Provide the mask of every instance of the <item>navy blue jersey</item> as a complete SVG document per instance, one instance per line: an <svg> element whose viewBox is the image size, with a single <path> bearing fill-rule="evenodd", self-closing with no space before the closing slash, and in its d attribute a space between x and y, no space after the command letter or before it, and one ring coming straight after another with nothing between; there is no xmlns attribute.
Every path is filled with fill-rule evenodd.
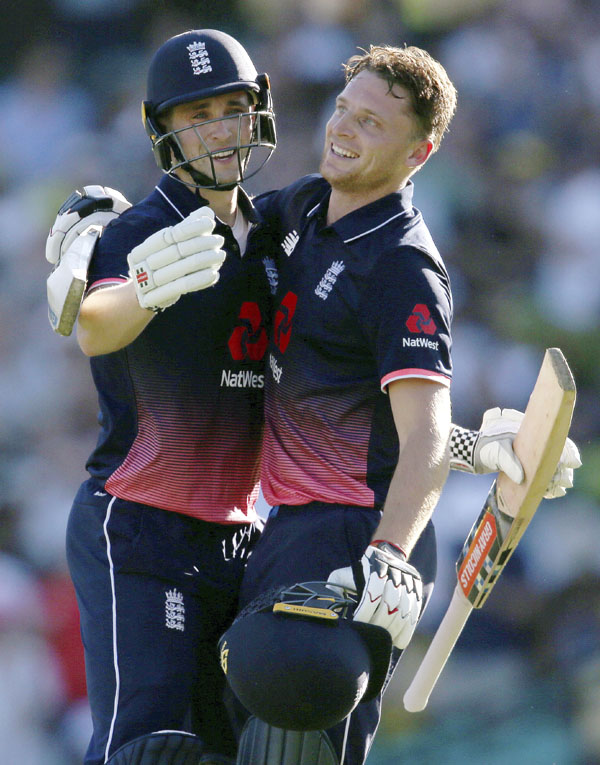
<svg viewBox="0 0 600 765"><path fill-rule="evenodd" d="M218 222L215 231L225 236L226 259L216 286L181 297L176 304L156 316L132 343L117 352L91 358L91 368L99 394L101 434L86 466L91 475L104 481L108 491L117 497L215 522L237 523L255 520L254 504L258 494L259 460L262 426L263 364L267 343L266 318L268 290L263 263L249 253L242 258L230 228ZM128 274L127 253L157 230L177 223L205 202L180 183L165 175L152 194L107 226L93 258L89 275L90 288L124 280ZM242 210L253 221L257 215L248 199L241 193Z"/></svg>
<svg viewBox="0 0 600 765"><path fill-rule="evenodd" d="M271 240L279 250L271 265L270 282L275 295L272 335L267 359L265 429L261 483L266 500L273 505L297 505L315 501L381 508L398 458L398 440L386 387L393 380L417 377L448 385L451 377L450 338L452 303L448 274L419 211L412 206L412 182L402 190L365 206L328 227L326 217L330 188L321 176L309 176L280 191L267 194L255 200L268 222Z"/></svg>

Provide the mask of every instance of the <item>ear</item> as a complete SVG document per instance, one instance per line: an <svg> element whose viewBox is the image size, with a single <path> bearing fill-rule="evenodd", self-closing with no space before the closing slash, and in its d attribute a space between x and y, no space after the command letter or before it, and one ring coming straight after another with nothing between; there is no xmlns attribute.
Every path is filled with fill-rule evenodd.
<svg viewBox="0 0 600 765"><path fill-rule="evenodd" d="M433 142L429 139L425 139L417 143L408 157L406 161L407 166L417 168L423 165L427 160L431 154L433 149Z"/></svg>

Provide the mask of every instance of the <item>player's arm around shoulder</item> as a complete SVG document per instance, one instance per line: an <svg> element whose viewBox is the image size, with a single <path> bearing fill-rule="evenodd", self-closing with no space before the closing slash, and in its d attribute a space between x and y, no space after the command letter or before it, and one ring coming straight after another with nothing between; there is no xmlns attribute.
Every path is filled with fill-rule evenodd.
<svg viewBox="0 0 600 765"><path fill-rule="evenodd" d="M125 224L123 218L108 229L100 243L100 251L109 240L108 251L112 261L116 252L118 262L127 275L122 282L102 289L92 289L82 304L78 327L78 341L85 354L94 355L110 353L121 349L137 338L156 313L170 308L185 294L209 288L218 282L220 269L226 257L223 235L214 234L215 214L209 207L200 207L174 225L161 228L149 234L146 226L141 237L136 237L136 225ZM125 229L123 237L115 236L120 223ZM103 258L101 251L95 257Z"/></svg>
<svg viewBox="0 0 600 765"><path fill-rule="evenodd" d="M135 340L153 318L153 312L140 306L133 281L128 272L127 253L135 244L146 239L147 223L134 213L129 213L114 221L104 232L96 246L91 265L88 291L82 303L77 324L77 341L82 351L89 356L103 355L120 350ZM112 278L116 274L121 274L120 278Z"/></svg>
<svg viewBox="0 0 600 765"><path fill-rule="evenodd" d="M415 378L392 381L387 388L399 442L399 459L387 495L382 519L376 533L376 538L387 540L399 546L408 556L434 510L448 474L449 462L447 446L451 423L450 388L437 382Z"/></svg>

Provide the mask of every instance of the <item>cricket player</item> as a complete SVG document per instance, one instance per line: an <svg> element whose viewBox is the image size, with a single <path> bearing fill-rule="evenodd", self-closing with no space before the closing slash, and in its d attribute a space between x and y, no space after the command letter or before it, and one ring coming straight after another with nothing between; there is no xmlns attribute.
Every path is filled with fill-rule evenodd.
<svg viewBox="0 0 600 765"><path fill-rule="evenodd" d="M222 701L224 680L214 645L234 616L244 564L256 534L259 458L262 421L263 358L266 346L267 285L261 260L245 254L247 234L259 218L253 204L240 186L258 152L270 157L276 140L268 77L258 75L246 51L236 40L217 30L199 30L177 35L159 48L150 65L143 120L164 176L144 200L126 210L106 228L94 251L87 276L88 287L79 313L78 342L89 361L100 404L99 439L86 464L89 475L74 500L67 529L67 554L80 612L93 731L85 765L104 763L125 744L158 730L172 729L185 732L167 743L172 748L192 746L203 764L234 762L236 745ZM69 227L90 199L77 193L65 205L47 242L50 254L61 249ZM142 760L138 751L118 756L115 762L159 763L152 738Z"/></svg>
<svg viewBox="0 0 600 765"><path fill-rule="evenodd" d="M372 46L369 51L352 57L345 66L346 81L327 126L320 172L257 200L270 220L272 238L280 243L273 327L267 358L265 421L261 482L265 498L274 507L248 563L241 592L241 605L249 614L264 593L306 582L324 581L359 591L354 620L385 628L392 639L389 679L402 650L407 646L432 590L436 573L436 542L431 517L443 487L449 465L452 297L447 271L420 212L412 206L413 176L438 148L455 112L456 91L442 66L422 49ZM347 720L322 731L314 730L319 719L328 720L328 701L319 697L323 717L312 716L293 765L331 764L362 765L368 755L379 720L383 682L377 697L357 703ZM292 759L279 759L274 749L282 745L275 729L289 726L292 742L304 728L301 709L295 715L287 680L270 682L268 665L264 680L270 699L256 701L256 718L246 727L238 760L243 765L292 765ZM314 669L295 676L296 690L320 675L325 686L337 687L331 661L315 628L315 639L304 636L301 647L288 638L289 651L305 651L305 644L314 644ZM241 619L225 639L228 665L248 644ZM273 630L283 630L281 616L273 620ZM290 712L271 707L274 697ZM319 760L316 751L329 753Z"/></svg>
<svg viewBox="0 0 600 765"><path fill-rule="evenodd" d="M327 580L356 589L352 568L361 575L362 593L354 618L386 628L392 637L396 659L408 643L432 589L436 573L436 542L430 519L446 479L449 463L452 298L447 270L420 213L412 206L413 184L410 179L438 147L455 111L456 92L442 66L419 48L371 47L370 52L350 59L346 66L347 81L328 123L320 175L306 177L258 202L268 207L273 237L288 247L278 261L278 283L267 363L265 429L261 481L265 498L274 508L246 569L241 595L242 608L270 588L302 582ZM363 764L370 748L380 715L380 695L353 710L346 742L343 723L322 734L347 765Z"/></svg>

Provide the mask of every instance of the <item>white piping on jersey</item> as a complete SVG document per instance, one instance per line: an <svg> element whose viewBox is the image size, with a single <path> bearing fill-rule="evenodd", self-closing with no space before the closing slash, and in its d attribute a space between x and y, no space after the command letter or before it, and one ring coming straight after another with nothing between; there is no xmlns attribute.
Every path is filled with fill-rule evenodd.
<svg viewBox="0 0 600 765"><path fill-rule="evenodd" d="M104 762L108 762L108 755L114 732L114 728L116 721L117 712L120 689L120 677L118 659L117 641L116 608L116 599L114 575L114 567L111 554L111 546L109 537L107 527L111 514L112 506L116 498L113 496L108 504L107 511L103 527L107 548L107 555L109 566L109 572L111 588L112 602L112 626L113 648L113 663L115 675L115 692L113 708L113 713L105 750Z"/></svg>
<svg viewBox="0 0 600 765"><path fill-rule="evenodd" d="M396 218L401 216L405 214L405 211L396 214L380 224L370 229L350 238L344 240L344 245L375 231L386 225Z"/></svg>
<svg viewBox="0 0 600 765"><path fill-rule="evenodd" d="M155 186L156 189L171 206L180 216L182 220L186 218L176 206L159 187L160 186Z"/></svg>
<svg viewBox="0 0 600 765"><path fill-rule="evenodd" d="M344 245L373 232L386 225L396 218L406 213L404 211L394 215L383 222L372 228L354 236L344 240ZM319 201L306 215L308 219L315 211L321 203Z"/></svg>
<svg viewBox="0 0 600 765"><path fill-rule="evenodd" d="M245 217L238 206L236 220L231 228L233 234L237 241L240 248L240 255L243 256L246 248L248 233L250 228L248 219ZM182 220L186 218L182 213L161 189L157 186L155 186L156 190L160 193L167 202L180 216Z"/></svg>

